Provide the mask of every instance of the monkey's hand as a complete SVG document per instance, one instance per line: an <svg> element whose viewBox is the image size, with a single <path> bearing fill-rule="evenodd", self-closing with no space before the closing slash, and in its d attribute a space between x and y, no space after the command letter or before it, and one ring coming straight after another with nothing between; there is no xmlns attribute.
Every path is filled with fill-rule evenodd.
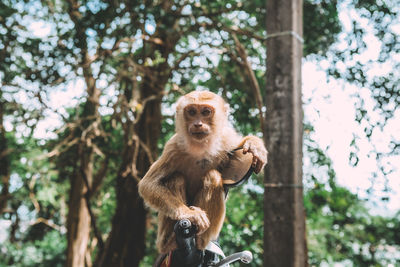
<svg viewBox="0 0 400 267"><path fill-rule="evenodd" d="M258 138L254 136L249 136L245 138L243 145L243 154L251 153L253 156L252 166L255 168L255 173L259 173L267 162L267 155L268 153L261 139Z"/></svg>
<svg viewBox="0 0 400 267"><path fill-rule="evenodd" d="M198 235L204 232L209 228L210 224L210 222L207 216L206 212L199 208L194 206L189 206L189 211L184 214L180 216L179 220L184 219L188 219L192 223L198 227L198 231L197 233Z"/></svg>

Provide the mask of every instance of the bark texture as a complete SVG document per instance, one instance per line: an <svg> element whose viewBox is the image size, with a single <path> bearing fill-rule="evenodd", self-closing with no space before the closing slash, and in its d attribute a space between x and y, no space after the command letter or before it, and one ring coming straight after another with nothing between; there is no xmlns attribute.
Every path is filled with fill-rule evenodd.
<svg viewBox="0 0 400 267"><path fill-rule="evenodd" d="M295 34L302 35L302 0L268 0L267 5L267 34L272 37L267 38L267 81L266 92L267 102L266 131L265 135L267 147L269 152L269 162L265 171L264 234L264 266L307 266L307 253L305 243L305 220L303 202L302 175L302 138L303 128L302 124L301 79L302 44Z"/></svg>
<svg viewBox="0 0 400 267"><path fill-rule="evenodd" d="M3 119L5 111L5 104L1 98L1 91L0 93L0 180L1 184L0 201L0 214L3 213L7 206L7 201L9 197L9 194L10 164L8 155L10 151L9 151L6 138L4 125L3 124Z"/></svg>

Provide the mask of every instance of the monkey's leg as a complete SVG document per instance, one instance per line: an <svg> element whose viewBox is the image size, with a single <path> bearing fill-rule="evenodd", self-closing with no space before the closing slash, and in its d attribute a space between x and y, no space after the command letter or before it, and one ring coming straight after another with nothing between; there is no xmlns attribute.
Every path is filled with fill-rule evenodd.
<svg viewBox="0 0 400 267"><path fill-rule="evenodd" d="M159 213L158 216L158 228L157 239L156 243L158 251L163 254L167 253L173 250L177 247L175 239L175 234L173 230L176 221L168 217L161 213Z"/></svg>
<svg viewBox="0 0 400 267"><path fill-rule="evenodd" d="M225 195L221 175L218 171L214 170L210 170L205 176L203 180L203 186L198 193L195 198L194 205L204 210L206 213L210 221L210 225L208 229L203 233L197 236L196 241L197 247L203 250L209 242L211 240L216 240L219 234L222 227L225 216Z"/></svg>
<svg viewBox="0 0 400 267"><path fill-rule="evenodd" d="M156 244L157 242L157 247L160 253L167 253L177 248L175 238L175 234L173 230L176 220L174 220L169 217L164 213L160 211L158 215L158 230L157 239ZM185 180L182 174L177 174L165 181L165 185L171 193L175 195L182 203L186 203Z"/></svg>

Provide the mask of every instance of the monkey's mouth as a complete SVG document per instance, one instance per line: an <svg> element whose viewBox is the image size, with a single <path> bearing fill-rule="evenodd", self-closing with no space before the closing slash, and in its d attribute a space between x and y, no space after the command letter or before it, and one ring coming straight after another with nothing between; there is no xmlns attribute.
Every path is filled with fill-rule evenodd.
<svg viewBox="0 0 400 267"><path fill-rule="evenodd" d="M208 132L198 131L200 132L192 132L191 134L194 138L198 139L202 139L208 136Z"/></svg>

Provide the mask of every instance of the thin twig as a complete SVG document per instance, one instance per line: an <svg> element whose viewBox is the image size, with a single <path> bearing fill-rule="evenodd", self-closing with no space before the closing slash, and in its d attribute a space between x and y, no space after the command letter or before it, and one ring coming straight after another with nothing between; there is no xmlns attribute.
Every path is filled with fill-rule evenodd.
<svg viewBox="0 0 400 267"><path fill-rule="evenodd" d="M50 227L60 232L61 233L65 233L66 231L66 230L65 226L62 226L58 225L51 221L51 220L40 217L38 218L36 218L32 223L31 221L30 225L33 225L41 223L45 224Z"/></svg>

